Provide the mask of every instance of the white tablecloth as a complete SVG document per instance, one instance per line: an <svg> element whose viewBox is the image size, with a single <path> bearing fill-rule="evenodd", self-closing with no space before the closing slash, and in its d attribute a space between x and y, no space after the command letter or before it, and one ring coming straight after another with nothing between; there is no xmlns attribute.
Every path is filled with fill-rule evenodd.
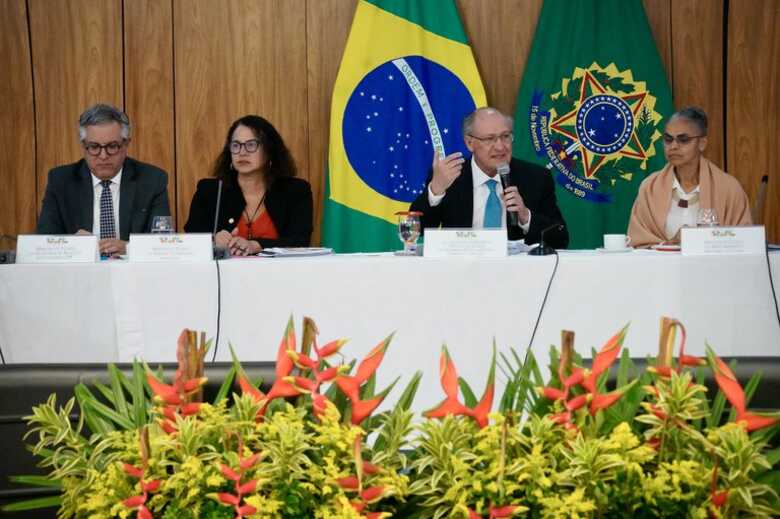
<svg viewBox="0 0 780 519"><path fill-rule="evenodd" d="M216 263L136 264L114 261L88 265L0 265L0 346L7 362L97 362L128 361L137 355L151 362L175 361L175 340L184 326L216 335L219 292L221 323L217 360L229 360L229 342L242 360L273 360L287 319L292 315L299 333L301 317L312 316L319 326L321 343L342 336L351 340L342 350L347 359L360 358L389 333L396 332L379 373L380 386L402 375L402 386L417 369L425 373L415 408L432 407L442 396L438 384L438 359L441 345L446 342L459 371L480 394L486 377L492 340L505 353L512 347L522 354L528 345L555 261L553 257L520 256L489 260L407 258L388 255L341 255L309 258L246 258L219 262L220 290ZM575 330L577 349L586 356L626 323L631 323L626 345L634 358L656 354L660 316L680 318L688 330L688 353L702 355L706 341L722 355L780 355L780 330L775 313L765 256L684 257L673 253L636 251L629 253L563 252L532 348L545 365L550 344L559 344L561 329ZM780 277L780 254L769 254L776 286Z"/></svg>

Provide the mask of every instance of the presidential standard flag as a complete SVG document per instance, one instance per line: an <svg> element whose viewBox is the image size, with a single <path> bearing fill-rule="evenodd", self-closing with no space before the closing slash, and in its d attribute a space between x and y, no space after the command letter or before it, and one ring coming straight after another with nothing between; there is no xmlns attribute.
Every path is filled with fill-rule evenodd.
<svg viewBox="0 0 780 519"><path fill-rule="evenodd" d="M459 151L469 155L463 141L461 125L464 116L486 103L484 89L453 0L359 0L332 97L328 174L322 233L323 244L341 252L395 250L403 246L398 237L396 212L408 210L410 203L423 191L435 149L444 155Z"/></svg>
<svg viewBox="0 0 780 519"><path fill-rule="evenodd" d="M569 228L570 248L601 248L603 233L625 233L632 205L641 181L665 164L661 136L666 119L673 111L672 98L664 70L640 0L544 0L518 97L516 110L514 155L546 166L556 180L558 202Z"/></svg>

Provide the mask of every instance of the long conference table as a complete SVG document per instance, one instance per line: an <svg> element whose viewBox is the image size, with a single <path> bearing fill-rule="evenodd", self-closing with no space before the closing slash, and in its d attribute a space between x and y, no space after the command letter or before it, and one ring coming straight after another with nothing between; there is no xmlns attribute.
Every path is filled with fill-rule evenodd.
<svg viewBox="0 0 780 519"><path fill-rule="evenodd" d="M555 257L512 256L498 259L438 259L394 256L388 253L292 258L246 258L200 263L135 263L107 261L94 264L0 265L0 346L6 363L51 363L126 362L138 357L151 363L175 361L175 342L182 328L201 330L215 338L219 313L219 338L215 360L230 361L229 343L242 361L273 360L287 320L292 315L299 335L303 316L315 318L321 343L342 337L350 339L342 350L347 359L360 358L387 335L396 332L377 375L379 388L401 375L401 381L387 402L391 404L416 370L425 372L414 407L419 410L434 406L442 397L438 377L440 346L447 345L459 372L480 395L487 377L492 342L506 355L512 347L522 356L529 344L555 264ZM601 253L590 251L561 251L557 268L533 343L532 352L546 366L550 345L559 345L561 329L576 331L575 346L585 357L627 323L631 323L625 345L634 358L657 354L660 317L669 316L679 319L687 328L687 352L702 356L707 342L722 356L780 356L780 330L769 275L780 290L780 253L769 253L770 270L764 255L683 256L678 253L647 251Z"/></svg>

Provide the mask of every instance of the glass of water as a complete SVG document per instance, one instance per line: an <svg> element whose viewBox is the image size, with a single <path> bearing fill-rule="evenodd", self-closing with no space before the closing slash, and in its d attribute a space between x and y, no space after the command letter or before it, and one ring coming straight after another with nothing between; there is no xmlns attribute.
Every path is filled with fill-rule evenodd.
<svg viewBox="0 0 780 519"><path fill-rule="evenodd" d="M697 215L697 227L714 227L719 225L717 213L714 208L700 208Z"/></svg>
<svg viewBox="0 0 780 519"><path fill-rule="evenodd" d="M154 216L152 220L151 233L173 233L172 216Z"/></svg>
<svg viewBox="0 0 780 519"><path fill-rule="evenodd" d="M420 218L423 213L415 211L403 211L395 213L398 217L398 231L399 239L404 243L404 249L402 254L411 256L416 255L416 251L417 241L420 235L421 229L421 223Z"/></svg>

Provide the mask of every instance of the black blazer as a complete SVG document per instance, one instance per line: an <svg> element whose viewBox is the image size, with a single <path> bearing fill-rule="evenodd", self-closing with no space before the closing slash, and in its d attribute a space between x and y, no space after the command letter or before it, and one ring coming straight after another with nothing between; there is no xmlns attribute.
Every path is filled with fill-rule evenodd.
<svg viewBox="0 0 780 519"><path fill-rule="evenodd" d="M313 202L311 188L307 181L294 177L279 177L267 189L264 202L265 208L274 224L280 238L276 240L261 238L256 240L263 248L272 247L304 247L309 246L313 229ZM213 232L218 186L218 180L213 178L199 180L190 208L189 218L184 227L186 232ZM236 182L224 181L223 185L217 229L231 231L236 227L246 205L242 191Z"/></svg>
<svg viewBox="0 0 780 519"><path fill-rule="evenodd" d="M85 160L83 159L75 163L58 167L50 171L36 231L39 234L75 234L80 228L91 232L93 227L94 193L92 178ZM131 233L150 233L152 216L170 216L167 188L167 173L156 167L127 157L124 161L120 186L119 209L119 238L127 241Z"/></svg>
<svg viewBox="0 0 780 519"><path fill-rule="evenodd" d="M557 205L554 182L551 175L545 168L513 157L510 163L510 177L513 185L517 186L525 204L532 213L531 222L527 236L519 226L507 226L508 239L513 240L525 239L527 244L539 243L541 231L556 223L564 224L563 231L552 230L545 232L545 243L555 248L563 249L568 246L569 238L564 219ZM423 228L454 227L471 228L473 219L473 185L471 161L467 159L460 174L448 189L440 204L435 207L429 206L427 186L430 182L432 173L429 177L424 190L411 205L410 210L421 211L423 215L421 221Z"/></svg>

